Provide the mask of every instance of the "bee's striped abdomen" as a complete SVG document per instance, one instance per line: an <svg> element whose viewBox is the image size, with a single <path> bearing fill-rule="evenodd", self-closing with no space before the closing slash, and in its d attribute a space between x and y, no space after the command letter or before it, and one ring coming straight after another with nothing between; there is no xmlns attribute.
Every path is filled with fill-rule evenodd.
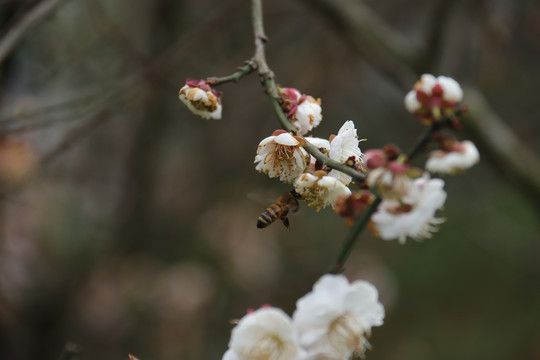
<svg viewBox="0 0 540 360"><path fill-rule="evenodd" d="M276 204L272 205L266 209L264 211L258 218L257 224L257 228L262 228L266 227L274 222L274 221L283 216L284 212L282 207Z"/></svg>

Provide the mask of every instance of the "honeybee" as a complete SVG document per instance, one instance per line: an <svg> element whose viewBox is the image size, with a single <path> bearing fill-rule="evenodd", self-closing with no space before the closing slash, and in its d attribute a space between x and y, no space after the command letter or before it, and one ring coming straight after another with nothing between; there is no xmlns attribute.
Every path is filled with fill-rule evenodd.
<svg viewBox="0 0 540 360"><path fill-rule="evenodd" d="M289 212L296 213L299 209L299 204L298 199L301 199L301 195L294 190L293 190L280 196L275 203L266 208L258 218L257 223L257 228L264 228L268 226L278 219L281 219L284 225L287 229L291 229L290 228L289 220L287 216Z"/></svg>

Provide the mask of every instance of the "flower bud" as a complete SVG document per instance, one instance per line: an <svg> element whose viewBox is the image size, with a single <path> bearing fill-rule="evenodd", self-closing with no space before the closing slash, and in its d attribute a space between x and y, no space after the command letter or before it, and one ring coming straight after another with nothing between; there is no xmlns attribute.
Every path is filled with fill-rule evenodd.
<svg viewBox="0 0 540 360"><path fill-rule="evenodd" d="M180 99L188 108L193 113L206 119L221 119L222 106L221 101L221 93L215 90L203 80L196 80L188 79L185 86L180 89L179 94Z"/></svg>
<svg viewBox="0 0 540 360"><path fill-rule="evenodd" d="M431 172L442 174L455 174L466 170L478 163L480 158L478 150L472 141L465 141L461 142L455 141L449 143L446 141L440 149L430 153L428 161L426 163L426 169Z"/></svg>
<svg viewBox="0 0 540 360"><path fill-rule="evenodd" d="M446 115L453 115L463 97L463 92L458 82L452 78L445 76L436 77L430 74L423 74L418 82L414 85L413 89L407 93L404 99L405 108L411 113L419 117L425 124L430 124L441 119Z"/></svg>
<svg viewBox="0 0 540 360"><path fill-rule="evenodd" d="M289 88L279 88L281 105L288 118L297 129L298 134L304 135L319 125L322 119L322 114L321 99L316 99L310 96L302 94L297 89Z"/></svg>

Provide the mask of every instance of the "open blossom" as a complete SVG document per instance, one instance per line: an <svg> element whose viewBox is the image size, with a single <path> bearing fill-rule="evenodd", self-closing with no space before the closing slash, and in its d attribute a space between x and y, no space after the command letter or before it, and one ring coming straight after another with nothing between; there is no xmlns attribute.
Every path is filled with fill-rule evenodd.
<svg viewBox="0 0 540 360"><path fill-rule="evenodd" d="M442 174L454 174L468 169L477 163L478 163L480 157L477 147L470 141L465 141L461 142L455 142L448 151L439 150L432 152L426 164L426 168L428 171Z"/></svg>
<svg viewBox="0 0 540 360"><path fill-rule="evenodd" d="M423 119L425 122L429 123L433 120L439 120L445 112L451 111L456 108L463 98L463 92L458 82L451 78L446 76L440 76L436 77L431 74L423 74L418 82L414 85L413 90L409 91L405 97L404 104L407 110Z"/></svg>
<svg viewBox="0 0 540 360"><path fill-rule="evenodd" d="M359 142L356 129L353 122L349 120L341 127L337 135L331 136L330 141L325 139L308 137L306 140L327 154L330 159L343 163L349 164L355 168L363 168L363 155L359 147ZM337 178L347 186L350 182L352 177L334 169L327 175ZM314 165L316 161L315 157L311 157L311 165L310 170L315 171Z"/></svg>
<svg viewBox="0 0 540 360"><path fill-rule="evenodd" d="M335 206L337 199L341 196L348 196L352 193L349 188L336 178L331 176L327 176L323 171L319 171L314 174L306 173L299 176L295 182L294 186L297 193L301 194L303 199L309 202L309 206L317 207L318 210L327 206L328 205Z"/></svg>
<svg viewBox="0 0 540 360"><path fill-rule="evenodd" d="M435 212L443 206L447 195L443 188L444 186L444 181L440 179L431 179L426 175L413 181L408 193L399 199L386 199L382 201L377 210L372 216L371 219L374 232L384 240L389 240L398 239L401 244L405 243L407 236L416 240L422 240L426 238L431 238L433 232L438 231L438 225L445 221L444 219L435 217Z"/></svg>
<svg viewBox="0 0 540 360"><path fill-rule="evenodd" d="M180 89L179 94L180 99L193 113L206 119L221 119L222 108L221 99L220 100L221 94L208 85L204 80L194 80L188 79L185 86Z"/></svg>
<svg viewBox="0 0 540 360"><path fill-rule="evenodd" d="M265 173L270 177L279 177L281 181L287 182L291 182L299 175L304 172L310 160L310 156L301 145L305 145L305 139L295 136L287 132L277 130L273 135L262 140L259 145L257 150L257 154L255 158L256 168L257 171Z"/></svg>
<svg viewBox="0 0 540 360"><path fill-rule="evenodd" d="M268 307L263 307L244 316L232 331L231 338L229 344L229 349L224 355L222 360L293 360L300 359L303 353L297 343L290 317L281 310L276 308Z"/></svg>
<svg viewBox="0 0 540 360"><path fill-rule="evenodd" d="M300 344L306 351L309 359L349 359L353 355L362 355L369 344L366 337L370 335L371 327L382 325L385 314L383 305L378 301L378 291L374 286L365 281L356 281L350 284L345 276L326 274L317 281L312 291L297 301L297 308L293 315L293 325Z"/></svg>
<svg viewBox="0 0 540 360"><path fill-rule="evenodd" d="M297 129L298 134L304 135L319 125L322 119L322 114L321 99L316 99L311 96L300 93L297 89L291 88L280 88L280 96L283 110L286 112L289 119Z"/></svg>
<svg viewBox="0 0 540 360"><path fill-rule="evenodd" d="M357 131L352 121L348 120L343 125L336 136L331 139L329 157L334 160L343 163L350 161L354 167L362 167L363 155L359 147L359 140L357 136ZM337 178L345 184L347 185L351 182L351 177L337 170L332 170L329 175Z"/></svg>

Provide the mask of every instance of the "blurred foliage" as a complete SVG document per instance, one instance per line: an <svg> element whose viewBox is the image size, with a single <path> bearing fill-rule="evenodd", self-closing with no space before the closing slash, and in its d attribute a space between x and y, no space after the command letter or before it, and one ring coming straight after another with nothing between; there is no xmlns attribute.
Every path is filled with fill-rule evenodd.
<svg viewBox="0 0 540 360"><path fill-rule="evenodd" d="M0 359L58 359L68 341L78 344L81 359L127 359L128 352L142 359L220 359L227 346L232 319L240 318L248 308L270 303L292 313L295 303L330 266L346 234L345 222L329 210L318 212L306 206L292 219L289 233L279 223L261 231L255 227L257 217L269 203L257 203L247 194L266 193L270 200L289 188L254 171L253 161L256 144L279 126L255 75L223 87L224 115L222 121L205 121L195 117L177 100L177 92L185 79L227 75L253 54L250 9L246 1L70 0L31 32L1 69L1 128L5 134L0 147L2 183L0 258ZM540 359L540 239L539 204L492 167L498 159L485 159L465 175L446 179L449 196L444 214L448 219L433 239L401 245L362 234L348 263L346 276L367 279L376 285L388 312L384 327L374 329L368 359L490 359ZM334 134L345 120L354 120L364 149L394 143L407 149L423 129L402 107L403 93L351 48L338 31L305 1L266 1L267 58L280 84L323 98L324 120L314 136ZM481 0L454 3L434 67L426 70L480 86L496 110L535 152L540 153L538 111L540 44L540 5L536 1ZM397 30L420 43L427 35L436 2L424 0L365 1ZM1 33L34 2L14 1L0 2ZM15 144L15 150L4 151L7 144Z"/></svg>

